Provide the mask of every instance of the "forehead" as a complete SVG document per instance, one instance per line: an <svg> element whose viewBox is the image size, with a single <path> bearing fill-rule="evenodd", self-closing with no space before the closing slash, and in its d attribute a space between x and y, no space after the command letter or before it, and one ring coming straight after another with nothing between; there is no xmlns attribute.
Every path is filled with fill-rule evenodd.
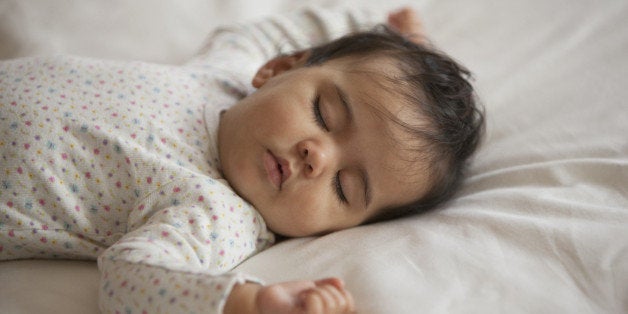
<svg viewBox="0 0 628 314"><path fill-rule="evenodd" d="M360 155L371 180L373 196L373 210L403 205L416 200L426 193L430 186L429 164L426 157L424 140L410 130L427 127L427 122L418 112L403 94L404 84L400 77L402 75L393 61L387 58L347 58L329 62L331 66L339 70L331 79L344 93L354 112L356 123L356 138L352 151Z"/></svg>

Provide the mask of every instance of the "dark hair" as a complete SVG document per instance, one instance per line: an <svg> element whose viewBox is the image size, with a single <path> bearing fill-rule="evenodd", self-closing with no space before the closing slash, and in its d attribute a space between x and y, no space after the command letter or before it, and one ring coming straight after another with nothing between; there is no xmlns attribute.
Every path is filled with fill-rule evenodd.
<svg viewBox="0 0 628 314"><path fill-rule="evenodd" d="M427 158L432 186L424 196L409 204L385 210L382 214L372 218L369 222L380 221L429 210L449 199L457 191L464 176L469 158L477 148L484 131L484 114L478 103L472 86L469 81L471 76L468 70L443 53L426 44L417 44L381 24L373 30L347 35L331 42L311 49L305 66L315 66L331 60L346 57L382 56L393 60L401 73L400 77L393 78L398 82L392 86L404 86L394 91L399 93L416 108L417 113L428 120L429 127L408 124L394 117L395 122L408 132L420 140L423 144L412 149L419 150L420 158Z"/></svg>

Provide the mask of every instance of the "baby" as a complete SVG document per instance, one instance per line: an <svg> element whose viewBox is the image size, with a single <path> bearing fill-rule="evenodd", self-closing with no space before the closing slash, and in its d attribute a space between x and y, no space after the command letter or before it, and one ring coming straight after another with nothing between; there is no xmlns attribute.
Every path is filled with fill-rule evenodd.
<svg viewBox="0 0 628 314"><path fill-rule="evenodd" d="M465 163L478 144L483 124L465 68L427 46L414 11L405 8L390 15L387 23L395 32L384 28L352 34L327 43L334 27L355 32L369 17L355 13L314 10L218 32L199 56L183 66L117 62L69 57L36 58L7 61L0 64L0 152L2 177L0 189L0 260L27 258L97 259L101 271L100 308L107 313L344 313L354 311L354 301L339 278L262 285L256 278L230 271L242 261L273 244L275 234L290 237L318 235L427 210L449 198L461 180ZM280 51L275 44L288 42L294 52L273 58L256 71L251 69ZM251 77L255 91L249 94L242 77Z"/></svg>

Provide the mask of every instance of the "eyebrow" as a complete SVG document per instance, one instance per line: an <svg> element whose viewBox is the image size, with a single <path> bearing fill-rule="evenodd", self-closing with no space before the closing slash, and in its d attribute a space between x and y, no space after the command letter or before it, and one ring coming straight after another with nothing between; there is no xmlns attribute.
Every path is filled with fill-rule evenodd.
<svg viewBox="0 0 628 314"><path fill-rule="evenodd" d="M353 109L352 105L349 102L347 95L338 85L334 83L334 86L341 103L347 112L350 123L354 122ZM360 175L364 188L364 192L365 208L369 208L368 207L371 201L372 197L368 172L364 169L360 169Z"/></svg>

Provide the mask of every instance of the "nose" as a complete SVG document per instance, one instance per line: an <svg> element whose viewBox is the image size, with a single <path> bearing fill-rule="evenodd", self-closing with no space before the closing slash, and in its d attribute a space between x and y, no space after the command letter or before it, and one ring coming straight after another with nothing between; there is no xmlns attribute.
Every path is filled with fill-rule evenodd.
<svg viewBox="0 0 628 314"><path fill-rule="evenodd" d="M333 149L330 144L325 144L325 143L313 140L305 140L298 143L297 146L298 153L303 166L302 170L305 176L310 178L314 178L324 173L327 168L330 167L333 160Z"/></svg>

